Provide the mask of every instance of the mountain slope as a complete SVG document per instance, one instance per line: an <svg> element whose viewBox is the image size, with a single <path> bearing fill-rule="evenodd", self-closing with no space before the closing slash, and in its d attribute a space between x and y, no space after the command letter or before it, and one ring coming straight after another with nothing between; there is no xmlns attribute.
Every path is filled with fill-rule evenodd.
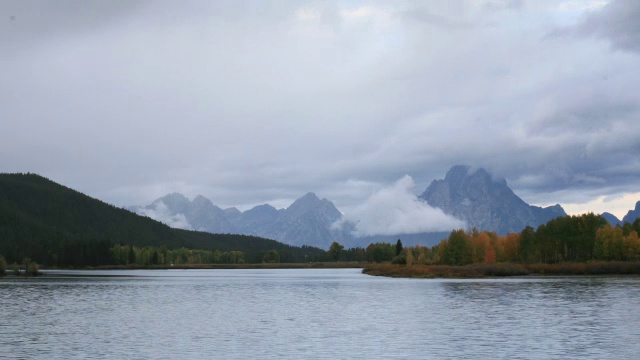
<svg viewBox="0 0 640 360"><path fill-rule="evenodd" d="M469 227L474 227L480 230L495 231L500 234L506 234L512 232L519 232L527 226L535 227L559 216L566 216L565 211L559 205L543 208L529 205L516 195L507 185L505 179L493 179L487 171L481 168L470 172L470 167L458 165L451 168L443 180L434 180L420 197L430 205L441 209L446 213L465 221Z"/></svg>
<svg viewBox="0 0 640 360"><path fill-rule="evenodd" d="M278 210L270 205L260 205L241 213L237 208L222 209L214 205L211 201L200 195L192 201L180 194L172 193L156 200L150 205L143 207L132 207L131 209L139 214L149 216L172 226L181 225L180 219L184 219L188 225L186 229L195 229L215 233L234 233L258 236L273 239L294 246L310 246L328 249L333 240L347 245L352 237L348 228L335 229L331 227L342 215L330 200L318 198L314 193L308 193L298 199L287 208Z"/></svg>
<svg viewBox="0 0 640 360"><path fill-rule="evenodd" d="M608 212L605 212L601 214L602 217L606 219L609 224L609 225L613 226L622 225L622 221L621 221L614 215Z"/></svg>
<svg viewBox="0 0 640 360"><path fill-rule="evenodd" d="M111 245L118 243L131 245L175 248L184 247L194 248L243 251L247 260L252 261L271 249L287 253L281 259L298 256L301 261L305 256L323 253L318 249L308 249L308 254L302 254L302 249L296 248L270 240L250 236L213 234L175 229L159 222L107 204L34 174L0 174L0 254L5 256L8 262L19 262L24 257L29 257L38 262L49 265L76 266L108 264L110 260L109 250ZM167 206L184 209L180 197L174 196Z"/></svg>
<svg viewBox="0 0 640 360"><path fill-rule="evenodd" d="M640 201L638 201L635 206L634 210L629 210L627 214L623 217L622 222L625 223L623 222L633 223L636 219L640 218Z"/></svg>
<svg viewBox="0 0 640 360"><path fill-rule="evenodd" d="M284 211L280 213L274 222L265 231L262 236L269 238L278 239L286 243L297 246L306 245L311 245L328 249L333 241L344 242L343 234L339 232L332 230L331 225L341 218L341 214L333 204L333 203L326 199L320 199L313 193L308 193L297 200Z"/></svg>
<svg viewBox="0 0 640 360"><path fill-rule="evenodd" d="M332 242L336 241L347 246L358 246L365 247L372 242L387 241L394 242L399 238L411 245L432 245L446 236L446 232L359 237L355 237L353 231L356 224L345 222L339 227L332 226L341 219L341 213L330 200L318 198L314 193L307 193L285 209L278 210L269 205L261 205L241 213L235 208L225 210L215 207L216 219L203 220L197 228L212 232L224 232L228 229L241 234L249 234L272 239L296 246L307 245L328 249ZM471 227L506 234L510 232L520 232L527 226L535 227L557 217L567 215L560 205L543 208L527 204L508 187L504 179L495 180L483 168L470 173L468 166L453 166L443 180L435 180L419 198L451 215L465 221ZM177 219L184 215L190 223L195 223L192 207L182 207L183 203L194 205L181 195L179 202L173 193L157 200L152 204L163 203L162 199L169 198L167 208L174 209L166 218ZM204 198L198 196L193 203L199 198L204 202ZM209 208L214 207L207 199ZM181 206L170 206L175 202Z"/></svg>

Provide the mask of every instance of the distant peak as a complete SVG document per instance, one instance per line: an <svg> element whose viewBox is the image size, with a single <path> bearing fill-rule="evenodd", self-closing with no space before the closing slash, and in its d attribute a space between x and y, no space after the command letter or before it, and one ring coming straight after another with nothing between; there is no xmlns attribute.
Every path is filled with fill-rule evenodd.
<svg viewBox="0 0 640 360"><path fill-rule="evenodd" d="M150 206L153 207L157 206L161 203L173 212L176 213L185 213L191 204L190 200L180 193L175 192L164 196L154 201Z"/></svg>
<svg viewBox="0 0 640 360"><path fill-rule="evenodd" d="M333 203L326 199L320 199L314 192L309 192L303 196L292 203L286 210L295 212L300 211L305 211L313 208L326 207L334 207Z"/></svg>
<svg viewBox="0 0 640 360"><path fill-rule="evenodd" d="M481 167L473 167L466 165L455 165L449 170L445 176L445 181L451 183L455 183L459 184L465 179L469 178L482 179L488 182L497 183L501 184L506 185L506 180L502 178L495 177L489 172L485 169Z"/></svg>
<svg viewBox="0 0 640 360"><path fill-rule="evenodd" d="M468 175L469 170L471 166L463 165L456 165L452 167L451 167L445 176L445 180L451 180L461 178L463 178Z"/></svg>
<svg viewBox="0 0 640 360"><path fill-rule="evenodd" d="M211 201L207 198L202 195L198 195L194 198L193 202L194 204L201 203L210 203Z"/></svg>
<svg viewBox="0 0 640 360"><path fill-rule="evenodd" d="M291 206L295 205L296 204L311 204L315 203L320 202L320 200L316 195L316 194L312 192L308 192L308 193L294 201L294 202Z"/></svg>
<svg viewBox="0 0 640 360"><path fill-rule="evenodd" d="M156 200L155 202L160 201L164 202L165 203L190 203L189 199L185 196L182 194L175 192L166 195Z"/></svg>
<svg viewBox="0 0 640 360"><path fill-rule="evenodd" d="M164 198L168 198L185 199L189 200L182 194L177 192L173 192L164 196Z"/></svg>
<svg viewBox="0 0 640 360"><path fill-rule="evenodd" d="M320 200L314 192L309 192L302 197L299 199L309 199Z"/></svg>

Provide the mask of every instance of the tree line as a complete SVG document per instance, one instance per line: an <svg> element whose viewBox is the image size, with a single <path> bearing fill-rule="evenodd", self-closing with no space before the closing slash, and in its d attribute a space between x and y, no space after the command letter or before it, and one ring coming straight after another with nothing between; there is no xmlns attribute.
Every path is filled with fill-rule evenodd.
<svg viewBox="0 0 640 360"><path fill-rule="evenodd" d="M169 249L165 247L138 247L130 245L121 245L117 244L110 249L111 257L111 264L118 265L171 265L200 264L240 264L245 262L243 251L227 251L223 252L219 250L204 250L183 248L175 249Z"/></svg>
<svg viewBox="0 0 640 360"><path fill-rule="evenodd" d="M609 261L640 261L640 245L637 237L640 232L640 218L631 224L612 227L600 216L589 214L556 218L535 229L528 227L517 233L501 236L491 232L455 230L444 240L432 247L402 248L400 239L396 244L374 243L367 246L348 249L337 243L329 251L309 246L296 247L253 236L229 234L213 234L169 228L163 224L102 202L33 174L0 174L0 273L6 271L7 264L21 264L28 258L30 263L38 263L48 267L78 267L125 264L209 263L231 263L243 261L247 263L274 262L292 263L330 261L414 263L458 265L485 262L554 263L600 260Z"/></svg>
<svg viewBox="0 0 640 360"><path fill-rule="evenodd" d="M388 262L399 264L426 264L463 265L475 263L484 263L509 262L530 264L535 263L550 263L601 261L640 261L640 220L613 227L601 216L590 213L581 215L560 217L551 220L535 229L527 227L519 233L512 233L502 237L493 232L473 230L467 232L463 229L453 230L448 237L433 247L416 246L403 249L400 238L395 245L388 243L373 243L364 248L359 247L343 250L340 254L340 260L345 261L373 262L377 263Z"/></svg>

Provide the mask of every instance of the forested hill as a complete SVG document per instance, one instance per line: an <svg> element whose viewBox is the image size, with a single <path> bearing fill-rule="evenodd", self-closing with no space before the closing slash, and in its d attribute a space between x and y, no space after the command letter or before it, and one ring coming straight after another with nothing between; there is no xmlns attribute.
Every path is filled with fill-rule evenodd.
<svg viewBox="0 0 640 360"><path fill-rule="evenodd" d="M173 249L183 248L229 251L242 251L247 262L257 261L268 250L277 250L281 255L281 261L301 261L325 254L319 249L306 247L302 248L290 246L271 240L250 236L207 233L174 229L156 221L116 207L90 197L35 174L0 174L0 253L9 263L18 262L26 256L44 265L76 266L111 264L110 248L116 244Z"/></svg>

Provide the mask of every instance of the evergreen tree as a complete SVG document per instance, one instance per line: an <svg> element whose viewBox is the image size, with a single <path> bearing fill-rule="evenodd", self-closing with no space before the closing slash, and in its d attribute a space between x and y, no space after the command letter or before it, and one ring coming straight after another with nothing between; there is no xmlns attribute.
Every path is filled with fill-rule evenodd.
<svg viewBox="0 0 640 360"><path fill-rule="evenodd" d="M402 243L400 239L398 239L395 246L395 251L396 251L395 255L398 256L400 255L403 249L403 247Z"/></svg>

